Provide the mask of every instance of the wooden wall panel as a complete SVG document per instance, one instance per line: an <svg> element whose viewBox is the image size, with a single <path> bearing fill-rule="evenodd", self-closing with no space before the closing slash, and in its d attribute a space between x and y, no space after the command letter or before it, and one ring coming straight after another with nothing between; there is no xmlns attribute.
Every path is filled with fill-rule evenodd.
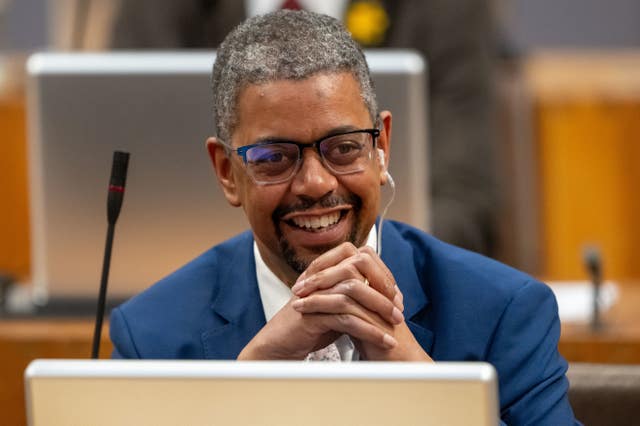
<svg viewBox="0 0 640 426"><path fill-rule="evenodd" d="M636 258L640 247L640 211L638 203L640 156L640 103L586 103L545 104L538 107L538 140L542 207L541 216L543 233L544 275L558 279L575 279L585 275L581 259L583 248L588 245L600 246L609 278L628 279L640 277L640 261Z"/></svg>
<svg viewBox="0 0 640 426"><path fill-rule="evenodd" d="M556 53L533 59L529 69L534 101L535 142L538 155L542 265L541 275L550 279L582 279L586 277L582 256L585 246L598 245L603 256L605 276L610 279L640 279L640 262L637 255L640 251L640 138L640 54L560 54Z"/></svg>
<svg viewBox="0 0 640 426"><path fill-rule="evenodd" d="M0 97L0 271L9 273L21 279L27 278L30 271L28 195L27 174L26 121L25 116L24 101L21 95L15 95L6 97Z"/></svg>

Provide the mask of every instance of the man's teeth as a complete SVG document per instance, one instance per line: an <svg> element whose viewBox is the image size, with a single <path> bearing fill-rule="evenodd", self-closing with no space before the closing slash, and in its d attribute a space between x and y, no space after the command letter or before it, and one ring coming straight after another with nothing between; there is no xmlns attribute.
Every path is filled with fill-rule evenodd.
<svg viewBox="0 0 640 426"><path fill-rule="evenodd" d="M292 222L296 225L303 228L312 229L318 229L326 227L334 224L338 222L340 218L340 212L336 212L321 216L299 216L292 218Z"/></svg>

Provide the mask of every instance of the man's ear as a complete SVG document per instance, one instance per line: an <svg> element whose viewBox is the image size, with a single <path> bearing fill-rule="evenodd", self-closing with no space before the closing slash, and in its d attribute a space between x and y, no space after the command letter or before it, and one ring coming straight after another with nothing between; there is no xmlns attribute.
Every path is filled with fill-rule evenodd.
<svg viewBox="0 0 640 426"><path fill-rule="evenodd" d="M380 171L380 184L382 185L386 184L388 179L387 174L387 170L389 166L390 156L391 131L392 129L392 116L391 112L386 110L381 112L380 111L378 125L380 131L380 135L378 138L376 146L378 150L382 150L384 157L384 162L379 161Z"/></svg>
<svg viewBox="0 0 640 426"><path fill-rule="evenodd" d="M236 176L235 176L231 161L226 152L224 147L218 143L216 137L209 137L206 141L207 150L218 180L222 188L224 194L227 200L232 206L237 207L241 205L240 196L239 198Z"/></svg>

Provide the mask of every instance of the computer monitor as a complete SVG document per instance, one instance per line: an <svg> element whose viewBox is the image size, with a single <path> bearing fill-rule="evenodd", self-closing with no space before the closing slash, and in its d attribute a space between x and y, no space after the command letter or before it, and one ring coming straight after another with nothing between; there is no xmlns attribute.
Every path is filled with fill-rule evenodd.
<svg viewBox="0 0 640 426"><path fill-rule="evenodd" d="M64 425L206 425L323 425L403 425L494 426L499 423L497 376L493 367L485 363L440 363L372 362L355 363L299 362L176 361L86 360L36 360L30 364L25 373L25 385L28 423L32 426L57 424Z"/></svg>
<svg viewBox="0 0 640 426"><path fill-rule="evenodd" d="M41 303L48 299L95 298L98 291L106 231L106 197L113 150L123 150L131 153L124 203L116 229L109 282L109 296L123 299L137 293L212 246L248 228L243 211L229 206L218 185L205 148L205 139L213 133L210 75L215 56L213 51L192 52L120 53L38 53L28 60L28 105L32 256L32 278L35 297ZM428 230L429 220L425 84L426 66L420 55L410 51L371 51L366 53L381 107L394 113L390 170L397 185L397 193L387 216ZM390 195L385 187L383 201Z"/></svg>

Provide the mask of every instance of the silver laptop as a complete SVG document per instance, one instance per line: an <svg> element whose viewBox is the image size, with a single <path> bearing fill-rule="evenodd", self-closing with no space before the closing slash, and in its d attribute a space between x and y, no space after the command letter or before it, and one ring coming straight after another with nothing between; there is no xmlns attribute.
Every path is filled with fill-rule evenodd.
<svg viewBox="0 0 640 426"><path fill-rule="evenodd" d="M243 212L229 206L218 185L205 148L205 139L213 133L210 74L215 55L213 51L177 53L39 53L28 60L28 104L32 255L32 279L37 299L42 302L49 298L94 298L98 290L106 231L106 197L113 150L123 150L131 153L125 199L116 230L109 285L109 296L123 298L137 293L212 246L248 228ZM367 53L381 107L394 112L393 137L390 170L397 185L397 193L388 216L427 230L429 223L425 86L425 64L421 57L411 51L373 51ZM386 188L382 197L390 195Z"/></svg>
<svg viewBox="0 0 640 426"><path fill-rule="evenodd" d="M324 425L405 425L494 426L499 423L497 376L493 367L485 363L335 363L206 361L36 360L25 370L25 385L28 423L33 426L54 425L213 425Z"/></svg>

